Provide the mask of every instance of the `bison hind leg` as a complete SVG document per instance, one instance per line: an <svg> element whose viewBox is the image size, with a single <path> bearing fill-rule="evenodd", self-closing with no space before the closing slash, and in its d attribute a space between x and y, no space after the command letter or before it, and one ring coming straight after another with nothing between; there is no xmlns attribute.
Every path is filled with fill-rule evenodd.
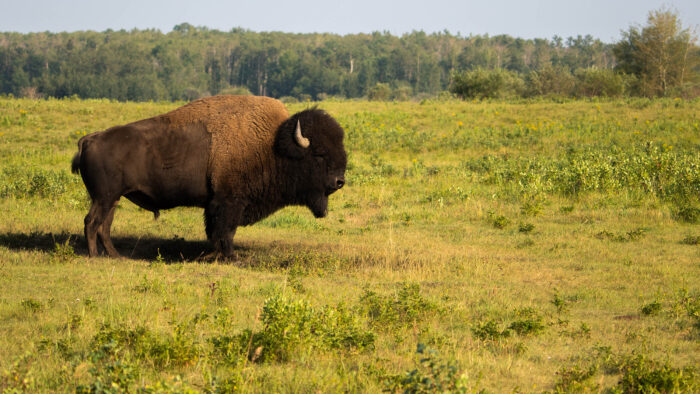
<svg viewBox="0 0 700 394"><path fill-rule="evenodd" d="M98 229L98 236L105 250L110 257L115 258L121 258L121 255L117 251L112 242L111 237L111 227L118 202L119 201L115 201L112 205L107 214L103 223Z"/></svg>
<svg viewBox="0 0 700 394"><path fill-rule="evenodd" d="M84 230L88 245L88 253L90 257L94 257L98 255L97 242L98 235L102 245L107 253L112 257L120 257L112 243L110 235L110 229L116 207L117 201L106 202L103 200L94 199L89 211L84 220L85 226Z"/></svg>

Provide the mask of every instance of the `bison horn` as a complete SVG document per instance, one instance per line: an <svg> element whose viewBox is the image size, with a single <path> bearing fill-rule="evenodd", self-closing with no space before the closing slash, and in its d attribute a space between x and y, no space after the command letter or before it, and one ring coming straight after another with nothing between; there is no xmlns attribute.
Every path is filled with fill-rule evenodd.
<svg viewBox="0 0 700 394"><path fill-rule="evenodd" d="M310 142L308 138L303 137L302 132L301 134L301 129L299 120L298 119L295 134L295 140L298 145L303 148L308 148L310 144Z"/></svg>

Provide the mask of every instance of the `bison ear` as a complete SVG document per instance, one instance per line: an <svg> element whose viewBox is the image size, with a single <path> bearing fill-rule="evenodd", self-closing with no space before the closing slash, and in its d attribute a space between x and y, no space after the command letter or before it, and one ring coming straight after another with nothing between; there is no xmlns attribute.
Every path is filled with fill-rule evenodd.
<svg viewBox="0 0 700 394"><path fill-rule="evenodd" d="M290 118L281 125L278 130L275 142L275 149L277 153L283 156L294 159L299 159L303 158L307 151L310 144L309 138L304 137L301 125L299 119Z"/></svg>

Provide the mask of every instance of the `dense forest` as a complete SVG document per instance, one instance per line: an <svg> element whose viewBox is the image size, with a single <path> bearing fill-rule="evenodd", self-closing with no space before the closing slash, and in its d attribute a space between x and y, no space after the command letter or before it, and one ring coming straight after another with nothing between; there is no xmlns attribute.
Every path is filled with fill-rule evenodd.
<svg viewBox="0 0 700 394"><path fill-rule="evenodd" d="M404 100L432 96L447 91L465 98L549 96L619 96L629 94L649 96L699 96L700 55L695 34L690 29L683 29L677 14L663 9L650 12L647 26L631 26L620 42L607 44L590 36L529 40L502 35L494 36L462 36L444 32L428 34L419 30L399 37L386 32L347 35L256 32L238 28L225 32L184 24L176 25L170 33L151 30L57 33L0 33L0 94L30 97L63 97L76 95L83 98L111 98L119 100L190 100L208 95L249 93L280 98L321 100L330 97Z"/></svg>
<svg viewBox="0 0 700 394"><path fill-rule="evenodd" d="M415 32L398 37L387 33L358 34L342 36L331 34L295 34L275 32L256 32L240 29L224 32L182 23L166 34L156 30L147 30L59 33L0 33L0 93L17 95L107 97L123 100L185 100L212 94L249 91L261 95L317 99L332 96L353 98L365 96L379 84L386 84L395 92L409 96L432 95L449 88L452 72L479 68L509 70L523 74L549 66L560 67L572 71L589 67L610 68L614 63L611 46L589 36L580 37L526 40L505 35L464 37L446 32L430 34Z"/></svg>

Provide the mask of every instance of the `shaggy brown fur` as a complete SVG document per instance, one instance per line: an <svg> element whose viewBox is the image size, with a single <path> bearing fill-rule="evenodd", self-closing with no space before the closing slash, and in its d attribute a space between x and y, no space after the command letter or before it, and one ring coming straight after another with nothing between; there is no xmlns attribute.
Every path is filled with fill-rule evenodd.
<svg viewBox="0 0 700 394"><path fill-rule="evenodd" d="M206 131L211 134L211 144L208 167L208 175L211 180L213 189L218 192L235 194L246 194L270 181L270 162L273 155L272 148L277 129L289 116L284 104L272 98L252 96L216 96L195 101L159 117L165 122L177 128L194 123L206 124ZM264 175L258 179L250 179L249 174ZM246 185L250 190L235 190Z"/></svg>

